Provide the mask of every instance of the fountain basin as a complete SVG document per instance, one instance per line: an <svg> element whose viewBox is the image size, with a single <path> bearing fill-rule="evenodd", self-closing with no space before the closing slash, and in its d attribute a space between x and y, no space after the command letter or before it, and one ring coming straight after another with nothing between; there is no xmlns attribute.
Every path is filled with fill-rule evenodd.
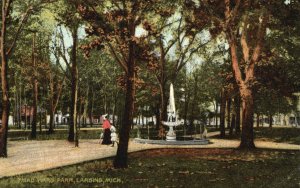
<svg viewBox="0 0 300 188"><path fill-rule="evenodd" d="M162 121L162 124L167 126L170 127L174 127L180 125L180 122L179 121L171 122Z"/></svg>
<svg viewBox="0 0 300 188"><path fill-rule="evenodd" d="M135 137L134 142L142 144L146 144L163 145L206 145L210 144L208 139L196 140L189 140L181 141L175 140L171 142L166 140L152 140L146 139L136 138Z"/></svg>
<svg viewBox="0 0 300 188"><path fill-rule="evenodd" d="M176 141L176 135L173 136L173 135L170 136L166 135L166 141Z"/></svg>
<svg viewBox="0 0 300 188"><path fill-rule="evenodd" d="M168 132L166 135L166 141L176 141L176 134L174 130L173 131L173 127L177 126L181 123L178 121L173 122L167 121L168 122L163 121L162 124L167 126L169 127L169 131Z"/></svg>

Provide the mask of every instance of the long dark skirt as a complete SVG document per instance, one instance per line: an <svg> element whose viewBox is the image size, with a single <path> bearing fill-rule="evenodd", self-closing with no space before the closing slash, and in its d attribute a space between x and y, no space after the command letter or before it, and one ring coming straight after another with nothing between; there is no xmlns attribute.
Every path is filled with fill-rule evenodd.
<svg viewBox="0 0 300 188"><path fill-rule="evenodd" d="M104 133L102 144L107 145L108 145L112 144L111 139L111 133L110 129L106 129L105 128Z"/></svg>

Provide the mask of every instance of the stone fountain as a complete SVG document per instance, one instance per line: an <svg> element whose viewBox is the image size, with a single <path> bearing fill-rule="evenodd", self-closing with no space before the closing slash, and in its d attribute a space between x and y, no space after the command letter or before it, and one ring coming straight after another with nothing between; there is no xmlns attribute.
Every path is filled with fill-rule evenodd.
<svg viewBox="0 0 300 188"><path fill-rule="evenodd" d="M168 116L167 121L162 121L162 124L169 127L169 129L166 135L166 140L150 140L148 136L148 139L141 139L139 134L138 138L135 138L134 141L138 143L148 144L152 144L171 145L204 145L209 143L209 140L201 137L200 139L188 140L180 141L176 140L176 134L173 128L181 124L179 120L178 122L175 105L174 91L173 84L171 84L170 87L170 92L169 103L167 109L167 114ZM203 136L206 137L206 134Z"/></svg>
<svg viewBox="0 0 300 188"><path fill-rule="evenodd" d="M169 130L167 134L166 135L166 141L176 141L176 134L174 130L174 127L179 125L180 123L177 119L175 104L174 91L173 85L171 82L170 87L170 89L169 104L167 108L167 114L168 116L167 121L162 121L162 124L165 125L169 127Z"/></svg>

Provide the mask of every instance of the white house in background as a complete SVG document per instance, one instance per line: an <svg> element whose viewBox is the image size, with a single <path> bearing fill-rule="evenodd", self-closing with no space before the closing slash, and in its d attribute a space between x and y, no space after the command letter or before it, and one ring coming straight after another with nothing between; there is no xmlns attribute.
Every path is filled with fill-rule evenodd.
<svg viewBox="0 0 300 188"><path fill-rule="evenodd" d="M137 125L146 125L147 123L152 122L150 123L156 125L156 116L149 117L145 117L140 115L141 116L134 117L133 119L133 123Z"/></svg>
<svg viewBox="0 0 300 188"><path fill-rule="evenodd" d="M297 105L296 110L292 112L289 116L289 121L292 125L296 126L300 126L300 92L297 92L292 94L297 97Z"/></svg>
<svg viewBox="0 0 300 188"><path fill-rule="evenodd" d="M13 120L13 116L9 116L8 123L8 125L13 125L14 121Z"/></svg>
<svg viewBox="0 0 300 188"><path fill-rule="evenodd" d="M63 115L61 111L58 111L54 116L54 120L55 124L68 124L70 116L71 115L67 114Z"/></svg>

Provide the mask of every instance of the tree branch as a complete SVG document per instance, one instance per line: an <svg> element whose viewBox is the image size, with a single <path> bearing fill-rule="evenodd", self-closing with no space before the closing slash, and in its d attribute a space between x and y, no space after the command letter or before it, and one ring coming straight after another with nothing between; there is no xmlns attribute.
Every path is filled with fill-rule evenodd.
<svg viewBox="0 0 300 188"><path fill-rule="evenodd" d="M58 104L59 100L59 99L61 95L63 86L65 82L66 76L65 74L63 78L61 81L58 85L57 92L58 90L58 92L53 105L53 106L55 110Z"/></svg>
<svg viewBox="0 0 300 188"><path fill-rule="evenodd" d="M124 62L126 62L126 56L124 52L121 47L119 49L119 51L120 53ZM119 41L117 36L115 36L115 40L118 46L119 46L121 46L121 42Z"/></svg>
<svg viewBox="0 0 300 188"><path fill-rule="evenodd" d="M184 58L177 68L177 72L178 72L186 65L189 60L190 62L190 60L195 52L196 52L201 48L210 42L209 40L208 42L201 44L195 49L191 51L188 57L188 59L187 57L185 61L184 62Z"/></svg>
<svg viewBox="0 0 300 188"><path fill-rule="evenodd" d="M168 23L163 25L162 23L163 26L161 28L157 29L158 33L160 33L166 28L169 26L173 25L173 24L178 22L181 20L179 19L177 20L176 20L173 22ZM164 19L164 21L165 21L165 20Z"/></svg>
<svg viewBox="0 0 300 188"><path fill-rule="evenodd" d="M248 68L247 66L246 75L246 81L247 81L253 78L254 72L254 67L258 60L261 54L261 50L264 40L264 39L266 32L266 26L268 21L268 17L266 13L263 11L259 19L261 19L259 27L257 34L257 43L255 48L254 48L252 56Z"/></svg>
<svg viewBox="0 0 300 188"><path fill-rule="evenodd" d="M244 84L244 80L242 78L241 70L240 70L238 57L237 54L237 50L236 39L233 32L231 27L233 27L229 23L231 19L230 0L224 0L225 4L225 13L226 33L228 42L230 47L231 55L232 66L235 78L238 85L240 86Z"/></svg>
<svg viewBox="0 0 300 188"><path fill-rule="evenodd" d="M244 19L242 34L240 41L242 48L242 49L244 60L247 64L249 61L249 47L247 41L247 31L248 19L248 15L246 15Z"/></svg>
<svg viewBox="0 0 300 188"><path fill-rule="evenodd" d="M60 25L59 30L60 33L59 38L63 49L63 53L66 54L66 50L64 40L61 26Z"/></svg>
<svg viewBox="0 0 300 188"><path fill-rule="evenodd" d="M230 50L231 52L232 66L234 74L236 81L239 86L243 85L244 81L242 78L241 70L240 70L238 57L237 54L237 47L235 38L232 36L233 35L231 32L229 35L228 33L229 37L228 36L229 40ZM232 35L230 36L230 34Z"/></svg>
<svg viewBox="0 0 300 188"><path fill-rule="evenodd" d="M4 6L5 10L5 16L6 18L9 14L10 8L10 6L12 2L13 1L9 0L6 2L5 8Z"/></svg>
<svg viewBox="0 0 300 188"><path fill-rule="evenodd" d="M27 21L30 14L33 9L43 4L51 3L57 1L55 0L44 0L46 1L42 1L34 5L31 5L28 7L23 15L22 20L20 22L16 32L14 36L13 41L7 51L6 54L8 56L10 55L14 48L17 40L18 39L20 34L22 30L22 28L26 21ZM6 18L9 14L9 11L12 0L8 0L4 12L5 10L5 16Z"/></svg>
<svg viewBox="0 0 300 188"><path fill-rule="evenodd" d="M236 18L237 15L240 7L241 1L239 0L237 0L236 4L233 10L230 9L230 6L231 0L224 0L225 4L225 23L223 27L225 28L223 29L228 29L228 28L233 26L233 23Z"/></svg>
<svg viewBox="0 0 300 188"><path fill-rule="evenodd" d="M178 71L178 67L180 67L186 56L186 54L187 54L195 39L196 35L193 35L193 37L186 48L184 50L182 48L181 46L180 51L180 55L176 62L175 66L174 67L174 73ZM178 38L179 40L181 39L179 38ZM183 52L182 53L182 49L183 51Z"/></svg>
<svg viewBox="0 0 300 188"><path fill-rule="evenodd" d="M184 37L183 38L182 40L181 40L180 41L180 36L182 33L180 30L182 22L182 16L179 21L179 24L177 30L177 38L180 51L182 51L182 42L183 41Z"/></svg>
<svg viewBox="0 0 300 188"><path fill-rule="evenodd" d="M19 25L17 30L14 36L13 43L12 41L11 45L6 53L7 56L11 54L12 51L15 46L16 42L19 37L20 34L22 30L23 25L24 25L28 18L30 13L33 9L32 5L31 7L30 5L26 10Z"/></svg>
<svg viewBox="0 0 300 188"><path fill-rule="evenodd" d="M165 50L164 49L166 55L172 47L176 42L176 39L172 40L174 41L170 41L172 42L168 45L170 46L167 46Z"/></svg>
<svg viewBox="0 0 300 188"><path fill-rule="evenodd" d="M120 65L122 67L127 74L128 72L128 68L124 62L122 61L121 61L112 45L108 42L107 43L111 53L114 57L115 59Z"/></svg>
<svg viewBox="0 0 300 188"><path fill-rule="evenodd" d="M71 67L70 64L67 59L64 53L63 55L62 53L59 49L59 56L62 57L62 58L67 66L68 70L71 71ZM59 62L59 64L60 64L60 63Z"/></svg>

